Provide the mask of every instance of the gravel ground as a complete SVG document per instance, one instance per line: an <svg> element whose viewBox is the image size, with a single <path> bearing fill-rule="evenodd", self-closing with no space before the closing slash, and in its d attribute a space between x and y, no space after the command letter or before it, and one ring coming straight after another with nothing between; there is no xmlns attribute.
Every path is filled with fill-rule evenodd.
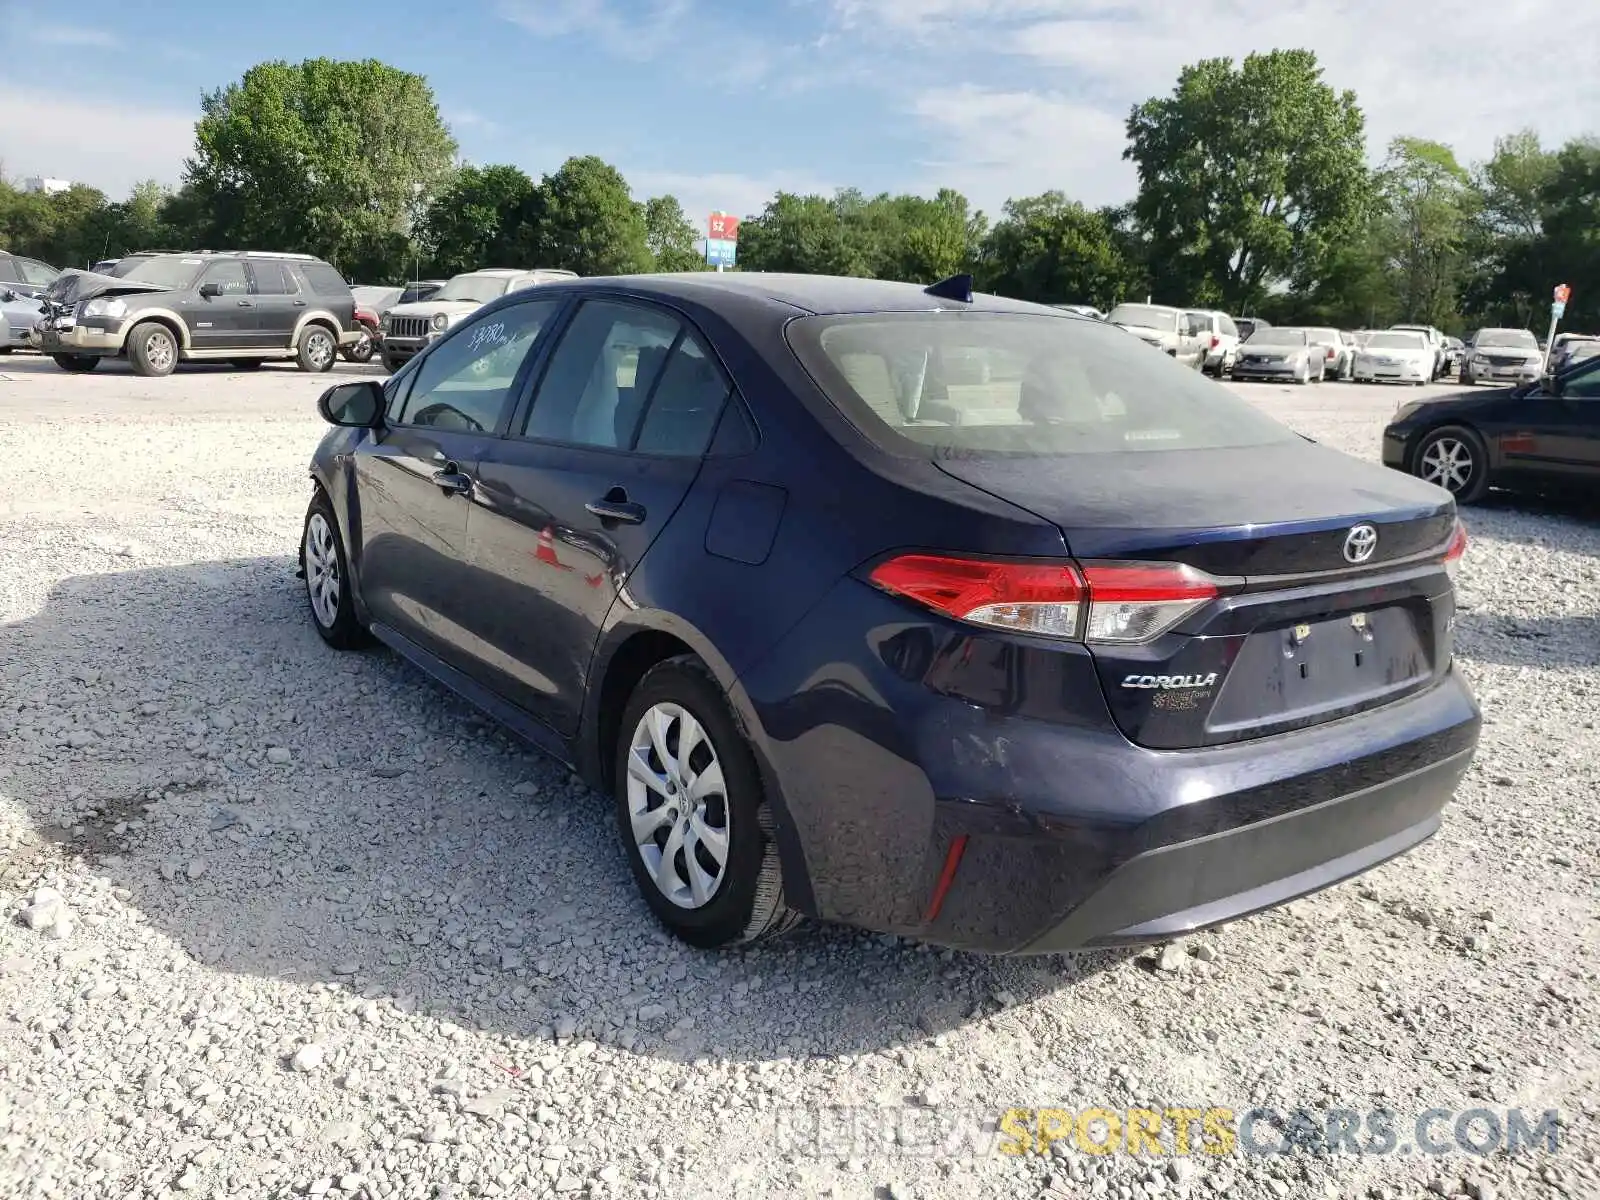
<svg viewBox="0 0 1600 1200"><path fill-rule="evenodd" d="M284 369L140 380L118 368L74 378L17 355L0 364L0 660L0 1196L820 1196L1598 1196L1600 876L1600 527L1591 514L1501 501L1470 511L1458 651L1487 714L1481 753L1440 834L1418 851L1355 882L1155 955L995 961L824 927L748 953L707 957L663 937L634 893L603 801L385 652L335 656L317 641L292 572L321 382ZM1053 1154L1004 1155L980 1127L1007 1109L1141 1106L1396 1110L1403 1134L1425 1109L1561 1109L1558 1154L1099 1156L1056 1142ZM1305 432L1367 457L1400 392L1332 383L1319 388L1241 387L1242 393Z"/></svg>

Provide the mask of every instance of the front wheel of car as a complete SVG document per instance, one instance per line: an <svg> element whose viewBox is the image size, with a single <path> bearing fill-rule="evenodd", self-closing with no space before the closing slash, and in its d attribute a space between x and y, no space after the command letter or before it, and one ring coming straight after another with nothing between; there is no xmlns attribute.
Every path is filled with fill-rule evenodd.
<svg viewBox="0 0 1600 1200"><path fill-rule="evenodd" d="M700 660L686 656L663 661L644 675L625 708L618 735L613 777L617 823L637 886L658 920L680 939L698 948L711 949L751 942L787 931L799 918L785 903L782 874L768 804L753 751L737 725L722 690Z"/></svg>
<svg viewBox="0 0 1600 1200"><path fill-rule="evenodd" d="M302 330L296 346L296 363L303 372L322 373L331 370L335 364L338 353L338 344L332 332L323 325L308 325Z"/></svg>
<svg viewBox="0 0 1600 1200"><path fill-rule="evenodd" d="M1472 430L1458 426L1447 426L1431 432L1419 443L1413 464L1413 473L1424 480L1445 488L1453 494L1459 503L1472 503L1482 497L1488 486L1488 455L1482 439Z"/></svg>
<svg viewBox="0 0 1600 1200"><path fill-rule="evenodd" d="M382 356L382 365L389 374L393 374L399 370L405 363L407 359L386 355Z"/></svg>
<svg viewBox="0 0 1600 1200"><path fill-rule="evenodd" d="M100 362L99 356L87 355L55 354L51 357L54 362L61 370L73 373L89 373L96 369Z"/></svg>
<svg viewBox="0 0 1600 1200"><path fill-rule="evenodd" d="M369 643L370 636L359 620L355 611L347 558L336 518L326 495L319 490L308 508L303 530L301 558L309 608L316 631L328 645L340 650L357 649Z"/></svg>
<svg viewBox="0 0 1600 1200"><path fill-rule="evenodd" d="M135 326L128 336L127 343L129 358L136 373L148 377L163 377L174 373L178 359L178 342L171 330L164 325L151 321Z"/></svg>

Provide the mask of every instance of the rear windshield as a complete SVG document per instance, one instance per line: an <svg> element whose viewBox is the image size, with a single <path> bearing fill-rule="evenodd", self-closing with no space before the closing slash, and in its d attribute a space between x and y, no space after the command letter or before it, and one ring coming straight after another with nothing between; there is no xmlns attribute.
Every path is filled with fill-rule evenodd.
<svg viewBox="0 0 1600 1200"><path fill-rule="evenodd" d="M1423 334L1415 333L1382 332L1371 335L1366 344L1367 349L1418 350L1426 348L1426 340Z"/></svg>
<svg viewBox="0 0 1600 1200"><path fill-rule="evenodd" d="M1115 307L1105 318L1109 323L1133 326L1171 332L1176 330L1178 314L1176 310L1147 305L1126 304Z"/></svg>
<svg viewBox="0 0 1600 1200"><path fill-rule="evenodd" d="M997 454L1030 457L1157 450L1188 450L1263 445L1288 441L1296 435L1226 389L1111 326L1069 318L1012 314L946 312L797 318L786 327L789 344L835 406L872 442L892 452L933 457Z"/></svg>
<svg viewBox="0 0 1600 1200"><path fill-rule="evenodd" d="M1276 327L1263 327L1252 332L1244 344L1251 346L1275 346L1280 347L1303 346L1307 345L1307 335L1303 329Z"/></svg>

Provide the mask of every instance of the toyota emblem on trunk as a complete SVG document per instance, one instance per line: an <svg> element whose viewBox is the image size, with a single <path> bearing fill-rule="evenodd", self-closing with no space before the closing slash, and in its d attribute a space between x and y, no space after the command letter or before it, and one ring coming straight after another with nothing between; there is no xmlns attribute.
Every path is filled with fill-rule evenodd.
<svg viewBox="0 0 1600 1200"><path fill-rule="evenodd" d="M1351 528L1346 536L1343 547L1343 554L1347 561L1353 564L1360 564L1369 560L1374 554L1378 538L1377 530L1370 524L1360 524Z"/></svg>

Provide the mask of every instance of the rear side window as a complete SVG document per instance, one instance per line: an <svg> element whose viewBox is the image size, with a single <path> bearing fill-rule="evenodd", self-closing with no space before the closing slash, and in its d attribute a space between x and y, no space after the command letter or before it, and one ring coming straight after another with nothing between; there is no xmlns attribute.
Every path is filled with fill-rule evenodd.
<svg viewBox="0 0 1600 1200"><path fill-rule="evenodd" d="M633 448L640 453L695 457L705 454L731 387L703 347L691 335L685 334L671 352L651 393Z"/></svg>
<svg viewBox="0 0 1600 1200"><path fill-rule="evenodd" d="M321 296L342 298L350 294L349 286L340 274L326 263L318 262L298 264L312 291Z"/></svg>
<svg viewBox="0 0 1600 1200"><path fill-rule="evenodd" d="M1031 457L1162 450L1187 450L1263 445L1291 441L1296 435L1223 387L1110 326L1064 318L1016 314L944 312L796 318L786 329L791 347L836 407L870 440L892 452L935 457L1000 454Z"/></svg>
<svg viewBox="0 0 1600 1200"><path fill-rule="evenodd" d="M298 290L292 277L282 263L270 261L253 261L250 266L256 281L258 294L267 295L295 294Z"/></svg>

